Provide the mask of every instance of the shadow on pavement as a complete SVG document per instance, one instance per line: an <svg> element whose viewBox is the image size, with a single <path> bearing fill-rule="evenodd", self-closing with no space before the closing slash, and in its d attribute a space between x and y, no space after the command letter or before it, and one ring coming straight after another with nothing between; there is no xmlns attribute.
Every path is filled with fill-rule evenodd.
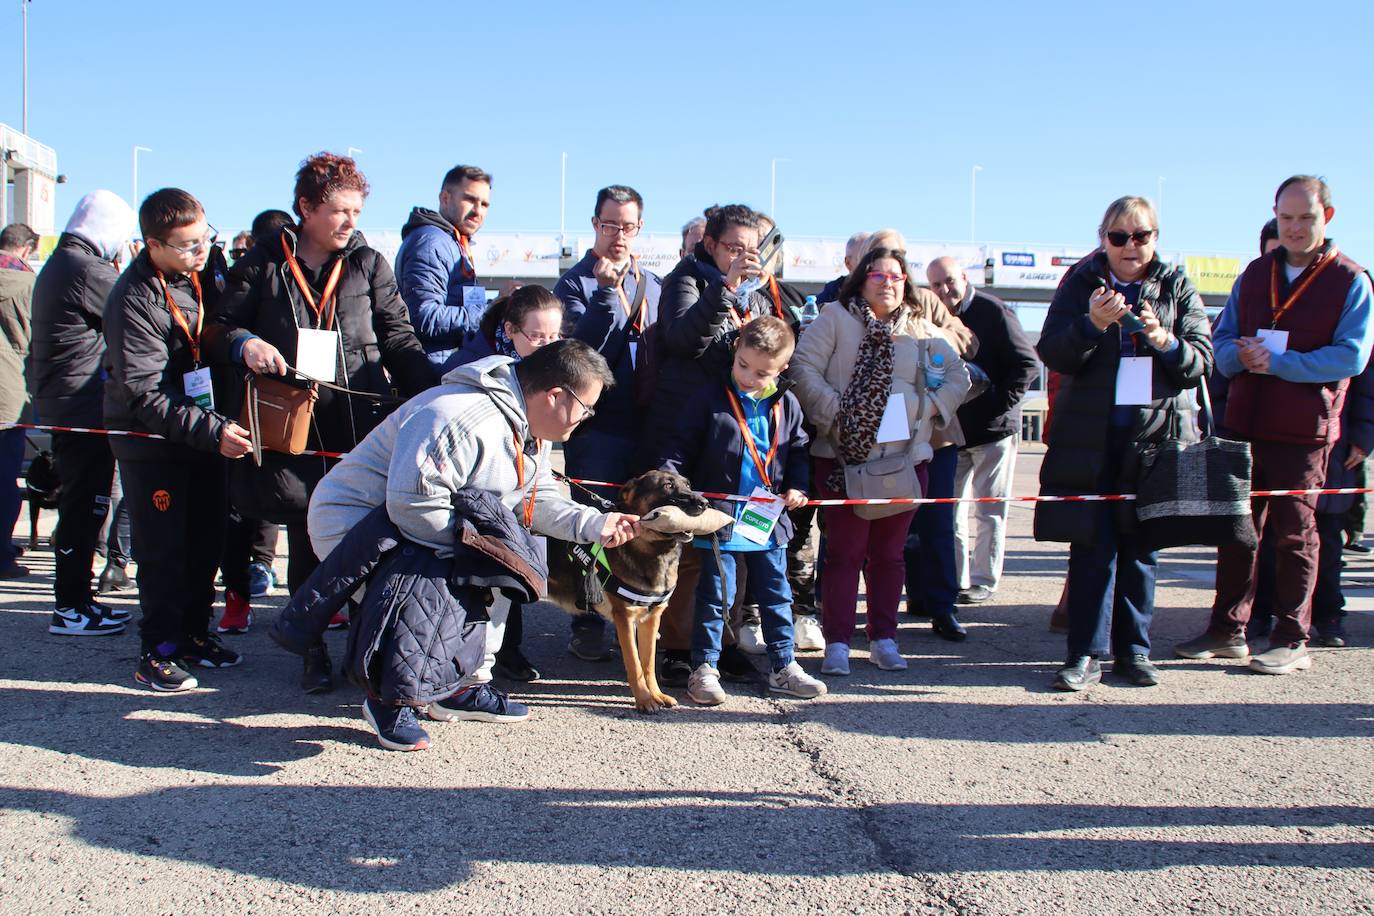
<svg viewBox="0 0 1374 916"><path fill-rule="evenodd" d="M1258 862L1304 867L1357 868L1368 866L1369 844L1338 839L1323 842L1314 830L1374 828L1374 809L1353 806L1312 808L1124 807L1105 805L931 805L908 803L846 808L814 794L738 792L701 795L685 792L511 789L487 787L453 789L249 786L179 787L108 799L34 790L0 790L0 806L72 819L72 835L90 845L329 890L414 892L442 888L465 881L476 863L488 862L682 869L804 876L902 872L1141 870L1173 866L1251 866ZM1234 829L1272 831L1269 838L1236 842ZM818 848L835 841L848 843L833 855L816 855ZM214 833L185 827L215 823Z"/></svg>

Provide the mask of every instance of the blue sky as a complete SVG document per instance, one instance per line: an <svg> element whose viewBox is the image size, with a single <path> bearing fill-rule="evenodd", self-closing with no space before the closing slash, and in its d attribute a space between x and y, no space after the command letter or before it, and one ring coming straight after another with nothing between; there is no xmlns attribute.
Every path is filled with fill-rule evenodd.
<svg viewBox="0 0 1374 916"><path fill-rule="evenodd" d="M1374 4L1341 1L1308 8L1269 3L844 4L838 3L545 4L361 3L159 4L37 0L30 5L30 134L56 149L68 183L58 190L59 225L80 195L99 186L131 194L131 149L141 144L140 189L177 184L198 195L219 227L243 226L260 208L288 205L294 169L313 150L354 148L373 188L362 226L398 229L412 204L433 206L442 172L459 161L481 165L496 175L488 230L557 230L560 152L568 152L568 227L584 226L597 187L627 182L645 194L647 229L670 232L710 203L740 201L767 208L771 159L778 156L778 219L790 235L839 235L894 224L913 238L968 240L970 229L970 168L978 163L977 240L1089 245L1105 204L1126 192L1155 196L1165 176L1161 244L1166 250L1251 251L1279 180L1296 171L1318 172L1330 180L1339 212L1331 232L1356 259L1374 263L1374 180L1369 63ZM19 127L19 9L8 4L0 14L0 121Z"/></svg>

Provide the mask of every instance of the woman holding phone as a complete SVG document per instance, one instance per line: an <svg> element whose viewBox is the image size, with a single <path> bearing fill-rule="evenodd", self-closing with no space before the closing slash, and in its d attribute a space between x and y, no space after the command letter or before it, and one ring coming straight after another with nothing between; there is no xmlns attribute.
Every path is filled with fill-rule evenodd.
<svg viewBox="0 0 1374 916"><path fill-rule="evenodd" d="M1040 472L1042 496L1133 493L1143 448L1170 438L1197 438L1193 390L1208 375L1213 362L1209 324L1201 298L1181 269L1166 264L1157 257L1158 220L1153 204L1143 197L1121 197L1108 207L1099 227L1100 249L1076 264L1062 282L1048 312L1037 350L1045 366L1061 378L1054 406L1054 431ZM1052 683L1057 689L1079 691L1101 681L1100 658L1112 651L1115 673L1136 686L1157 685L1160 675L1149 659L1149 629L1154 607L1156 554L1139 549L1132 534L1134 515L1128 502L1041 502L1035 507L1034 528L1036 540L1069 542L1067 658Z"/></svg>

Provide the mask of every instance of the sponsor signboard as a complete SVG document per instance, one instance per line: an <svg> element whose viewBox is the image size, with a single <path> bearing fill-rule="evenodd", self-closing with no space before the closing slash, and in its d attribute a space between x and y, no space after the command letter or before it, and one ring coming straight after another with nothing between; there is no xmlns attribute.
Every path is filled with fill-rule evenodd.
<svg viewBox="0 0 1374 916"><path fill-rule="evenodd" d="M1032 248L1004 249L996 248L994 252L994 284L1000 287L1050 289L1056 288L1063 276L1086 252L1066 249L1050 249Z"/></svg>
<svg viewBox="0 0 1374 916"><path fill-rule="evenodd" d="M1243 267L1240 259L1227 257L1215 257L1186 255L1184 261L1185 270L1189 278L1200 293L1225 295L1229 294Z"/></svg>

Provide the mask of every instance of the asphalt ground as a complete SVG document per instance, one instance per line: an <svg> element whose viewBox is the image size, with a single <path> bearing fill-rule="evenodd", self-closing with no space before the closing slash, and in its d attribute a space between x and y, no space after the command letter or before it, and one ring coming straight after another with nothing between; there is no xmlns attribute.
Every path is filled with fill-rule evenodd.
<svg viewBox="0 0 1374 916"><path fill-rule="evenodd" d="M47 635L53 557L44 549L23 558L33 575L0 585L0 910L5 913L152 912L781 912L1326 913L1374 911L1374 629L1374 563L1351 555L1351 648L1314 651L1314 668L1282 678L1250 674L1242 662L1175 662L1170 648L1203 628L1214 560L1208 550L1169 551L1163 559L1153 637L1165 678L1158 688L1134 688L1112 678L1084 694L1064 695L1048 688L1065 643L1045 626L1066 569L1066 548L1031 541L1029 506L1013 507L1006 580L991 604L963 611L971 639L956 645L932 637L927 624L903 614L899 645L911 664L906 673L878 672L857 635L851 677L830 680L830 696L805 703L734 685L727 705L636 715L614 664L583 663L566 654L567 618L546 604L527 613L526 649L545 679L513 692L535 710L522 725L430 723L433 747L411 755L380 750L360 715L354 688L309 698L298 690L299 660L275 648L265 633L285 594L260 601L253 632L229 639L246 657L241 668L198 673L204 690L157 696L135 686L136 633L91 640ZM1023 450L1015 492L1034 493L1040 448ZM336 659L346 635L329 634ZM819 652L801 658L814 674ZM137 611L128 592L114 600Z"/></svg>

